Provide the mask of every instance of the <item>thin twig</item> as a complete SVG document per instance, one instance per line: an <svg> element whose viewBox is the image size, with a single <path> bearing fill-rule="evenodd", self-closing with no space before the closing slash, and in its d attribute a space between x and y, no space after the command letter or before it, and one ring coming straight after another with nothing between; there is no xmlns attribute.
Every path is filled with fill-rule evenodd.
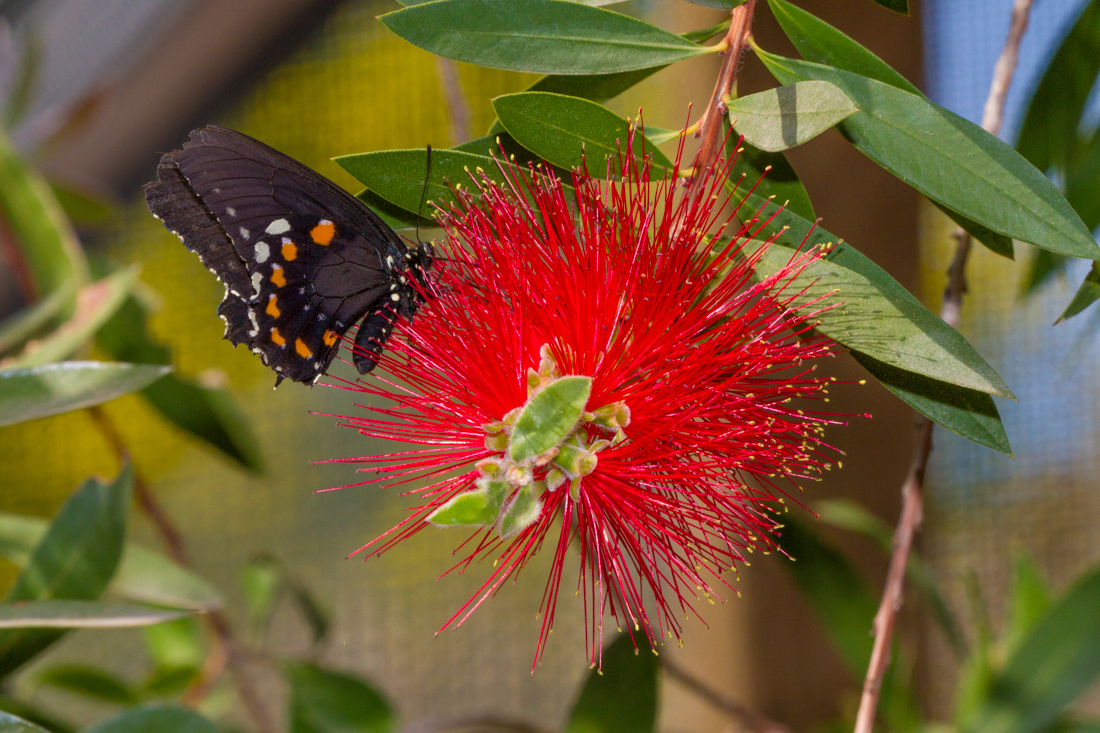
<svg viewBox="0 0 1100 733"><path fill-rule="evenodd" d="M668 675L696 695L730 716L740 721L746 730L756 733L791 733L789 728L733 701L725 697L685 670L669 660L666 655L659 658L661 666Z"/></svg>
<svg viewBox="0 0 1100 733"><path fill-rule="evenodd" d="M436 56L436 63L448 112L452 145L458 145L471 140L471 112L462 87L461 80L456 62L441 56Z"/></svg>
<svg viewBox="0 0 1100 733"><path fill-rule="evenodd" d="M274 733L275 726L262 701L246 665L246 660L236 643L227 619L220 611L210 611L203 616L212 633L214 645L195 683L183 694L182 701L187 704L195 705L204 698L216 680L226 668L232 671L239 696L259 733ZM133 484L134 496L139 506L158 531L172 559L183 567L194 568L182 537L157 501L147 484L135 469ZM90 407L89 413L120 461L127 461L130 453L121 435L107 414L100 407Z"/></svg>
<svg viewBox="0 0 1100 733"><path fill-rule="evenodd" d="M700 146L692 167L694 172L684 199L689 202L701 195L705 187L706 171L715 163L724 140L722 133L722 119L726 112L724 98L730 94L736 81L740 59L750 33L756 0L749 1L731 11L731 24L723 42L725 46L723 63L710 101L699 123Z"/></svg>
<svg viewBox="0 0 1100 733"><path fill-rule="evenodd" d="M875 641L863 689L854 733L872 733L882 682L890 661L890 649L897 615L902 603L905 571L914 536L923 519L923 483L933 444L933 422L918 415L915 430L916 436L913 460L902 488L902 508L893 542L893 551L882 598L873 626ZM1003 123L1005 98L1016 68L1020 41L1027 27L1032 0L1015 0L1009 33L1003 50L996 64L989 94L983 114L982 127L995 136ZM965 268L972 246L971 236L960 228L954 233L958 246L948 272L948 280L941 307L941 318L953 328L959 325L963 297L967 290Z"/></svg>

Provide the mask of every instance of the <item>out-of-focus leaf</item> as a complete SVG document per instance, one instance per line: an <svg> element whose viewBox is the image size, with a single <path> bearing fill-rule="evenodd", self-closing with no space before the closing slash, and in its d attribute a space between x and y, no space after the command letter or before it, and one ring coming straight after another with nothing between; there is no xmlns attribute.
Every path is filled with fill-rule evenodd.
<svg viewBox="0 0 1100 733"><path fill-rule="evenodd" d="M840 87L860 110L840 123L838 130L861 152L930 199L993 232L1071 256L1100 259L1100 249L1080 219L1049 179L1003 142L976 125L922 98L879 81L826 66L772 55L754 46L755 52L781 84L813 79L828 81Z"/></svg>
<svg viewBox="0 0 1100 733"><path fill-rule="evenodd" d="M59 414L99 404L142 389L169 373L173 367L162 366L97 362L61 362L28 368L0 370L0 425L9 425Z"/></svg>
<svg viewBox="0 0 1100 733"><path fill-rule="evenodd" d="M591 670L570 713L564 733L649 733L655 729L656 722L659 667L658 661L647 638L640 634L633 638L628 634L623 634L602 650L601 668Z"/></svg>
<svg viewBox="0 0 1100 733"><path fill-rule="evenodd" d="M133 705L140 701L138 696L130 686L119 678L100 669L75 665L60 665L49 668L36 676L37 684L55 687L90 698L120 705Z"/></svg>
<svg viewBox="0 0 1100 733"><path fill-rule="evenodd" d="M95 335L96 331L105 324L124 303L135 283L139 268L132 266L84 287L77 295L77 310L71 319L40 340L30 342L20 354L1 363L3 368L23 368L37 366L62 360L70 356Z"/></svg>
<svg viewBox="0 0 1100 733"><path fill-rule="evenodd" d="M1006 455L1012 456L1011 445L993 399L986 393L941 381L890 366L858 351L851 351L853 358L892 393L918 412L938 424L968 439Z"/></svg>
<svg viewBox="0 0 1100 733"><path fill-rule="evenodd" d="M1100 297L1100 263L1094 262L1089 272L1069 304L1056 322L1061 322L1077 315L1086 309Z"/></svg>
<svg viewBox="0 0 1100 733"><path fill-rule="evenodd" d="M1053 253L1046 250L1036 248L1033 256L1028 265L1028 270L1021 283L1021 296L1027 296L1032 294L1042 285L1055 275L1064 272L1066 263L1070 260L1065 256Z"/></svg>
<svg viewBox="0 0 1100 733"><path fill-rule="evenodd" d="M995 677L987 703L969 729L986 733L1035 733L1046 730L1068 706L1095 681L1100 672L1100 575L1100 569L1093 569L1078 581L1048 612L1008 659L1002 672Z"/></svg>
<svg viewBox="0 0 1100 733"><path fill-rule="evenodd" d="M94 478L86 480L64 504L4 599L8 603L37 600L96 600L103 593L115 572L122 553L133 478L131 465L126 465L114 481L106 484ZM0 630L0 679L10 673L61 637L66 632L55 630L21 630Z"/></svg>
<svg viewBox="0 0 1100 733"><path fill-rule="evenodd" d="M571 170L585 164L593 175L600 176L607 172L609 160L613 175L622 176L618 160L625 153L630 134L629 122L599 104L573 97L537 92L524 92L497 97L493 101L494 109L503 126L520 145L555 165ZM654 160L650 177L661 178L671 170L672 164L656 146L643 144L640 135L635 144L635 157L640 165L643 152Z"/></svg>
<svg viewBox="0 0 1100 733"><path fill-rule="evenodd" d="M314 644L320 644L326 639L331 625L331 619L328 611L319 601L309 588L300 582L294 582L290 588L291 595L311 630Z"/></svg>
<svg viewBox="0 0 1100 733"><path fill-rule="evenodd" d="M283 566L271 555L264 555L251 559L240 571L240 581L248 612L249 624L255 637L260 639L266 629L279 592L285 582Z"/></svg>
<svg viewBox="0 0 1100 733"><path fill-rule="evenodd" d="M19 66L14 76L14 80L4 106L4 128L10 132L22 121L34 98L40 78L44 52L41 34L29 23L27 29L22 35L23 46Z"/></svg>
<svg viewBox="0 0 1100 733"><path fill-rule="evenodd" d="M68 218L76 224L81 225L99 224L109 219L115 212L115 207L111 202L57 181L50 181L51 188L58 203Z"/></svg>
<svg viewBox="0 0 1100 733"><path fill-rule="evenodd" d="M737 191L746 192L755 186L755 192L764 198L774 196L775 203L809 221L814 221L816 217L812 204L804 186L784 154L764 152L743 141L739 145L736 137L727 137L727 155L735 149L739 151L728 178L735 183L740 181Z"/></svg>
<svg viewBox="0 0 1100 733"><path fill-rule="evenodd" d="M528 0L519 4L508 0L444 0L402 9L379 17L389 29L414 45L444 57L489 67L547 74L604 74L660 66L710 52L677 35L625 15L558 0Z"/></svg>
<svg viewBox="0 0 1100 733"><path fill-rule="evenodd" d="M688 2L705 7L724 10L731 10L743 4L748 0L687 0Z"/></svg>
<svg viewBox="0 0 1100 733"><path fill-rule="evenodd" d="M1100 224L1100 129L1079 146L1080 150L1066 165L1065 174L1065 194L1068 202L1081 217L1086 227L1094 231Z"/></svg>
<svg viewBox="0 0 1100 733"><path fill-rule="evenodd" d="M395 728L395 717L390 705L380 693L364 681L349 675L322 670L310 665L291 665L288 671L290 686L289 733L388 733Z"/></svg>
<svg viewBox="0 0 1100 733"><path fill-rule="evenodd" d="M865 672L873 644L870 627L877 608L876 599L848 561L838 552L821 542L804 522L789 515L784 516L784 525L779 541L780 547L793 561L780 558L781 565L789 572L803 596L809 602L827 635L834 643L848 670L858 679Z"/></svg>
<svg viewBox="0 0 1100 733"><path fill-rule="evenodd" d="M783 293L794 298L792 305L805 304L814 311L835 304L833 308L815 314L812 318L816 328L841 344L892 366L970 389L1012 398L1012 393L992 368L957 331L929 312L899 284L848 245L835 242L824 257L809 262L784 288ZM754 265L755 277L762 280L773 277L788 267L795 254L785 241L803 242L791 227L789 239L781 239L766 248ZM747 201L753 206L764 203L758 196L750 195ZM829 234L818 227L814 232L818 241ZM783 212L787 222L794 222L794 213Z"/></svg>
<svg viewBox="0 0 1100 733"><path fill-rule="evenodd" d="M176 619L186 615L190 611L179 610L167 611L141 606L81 600L43 600L12 603L0 603L0 629L39 628L65 629L82 628L121 628L146 626Z"/></svg>
<svg viewBox="0 0 1100 733"><path fill-rule="evenodd" d="M730 121L737 133L754 146L768 152L779 152L805 143L846 118L859 111L845 93L833 84L820 80L794 83L732 100L727 104Z"/></svg>
<svg viewBox="0 0 1100 733"><path fill-rule="evenodd" d="M1053 166L1065 166L1076 141L1081 118L1100 69L1100 0L1093 0L1085 8L1050 62L1031 98L1020 132L1017 145L1018 152L1042 172Z"/></svg>
<svg viewBox="0 0 1100 733"><path fill-rule="evenodd" d="M75 293L73 285L69 283L60 287L38 302L24 308L0 322L0 357L26 341L58 316L67 304L70 304Z"/></svg>
<svg viewBox="0 0 1100 733"><path fill-rule="evenodd" d="M49 731L25 720L5 712L0 712L0 733L50 733Z"/></svg>
<svg viewBox="0 0 1100 733"><path fill-rule="evenodd" d="M129 710L118 716L85 730L84 733L220 733L219 729L211 721L192 711L178 706L156 706Z"/></svg>
<svg viewBox="0 0 1100 733"><path fill-rule="evenodd" d="M0 132L0 218L6 222L15 238L40 298L69 283L82 287L89 281L87 264L72 228L47 183L30 168L4 135Z"/></svg>
<svg viewBox="0 0 1100 733"><path fill-rule="evenodd" d="M957 622L938 586L934 573L920 555L911 552L907 567L907 580L920 594L923 600L929 605L934 617L960 660L967 654L967 645ZM892 552L893 531L889 525L857 503L849 500L824 500L815 504L813 508L819 515L821 521L843 529L865 535L878 543L887 557Z"/></svg>
<svg viewBox="0 0 1100 733"><path fill-rule="evenodd" d="M1002 644L1006 656L1011 657L1049 609L1052 603L1052 593L1031 556L1022 553L1015 558L1013 583L1010 598L1008 620Z"/></svg>
<svg viewBox="0 0 1100 733"><path fill-rule="evenodd" d="M206 657L206 651L201 630L195 618L187 617L161 624L145 627L142 631L147 653L153 665L153 671L142 687L144 692L155 695L173 695L185 689L200 671Z"/></svg>
<svg viewBox="0 0 1100 733"><path fill-rule="evenodd" d="M206 611L221 607L223 601L218 592L203 579L164 556L133 544L126 544L118 568L108 588L114 594L130 600L144 602L172 608ZM0 557L19 567L25 566L35 548L46 533L49 525L42 518L13 514L0 514Z"/></svg>
<svg viewBox="0 0 1100 733"><path fill-rule="evenodd" d="M921 95L920 90L877 56L847 35L808 12L785 0L768 0L769 6L780 25L801 56L808 61L827 65L877 80L914 94Z"/></svg>
<svg viewBox="0 0 1100 733"><path fill-rule="evenodd" d="M905 15L909 15L908 0L872 0L881 6Z"/></svg>

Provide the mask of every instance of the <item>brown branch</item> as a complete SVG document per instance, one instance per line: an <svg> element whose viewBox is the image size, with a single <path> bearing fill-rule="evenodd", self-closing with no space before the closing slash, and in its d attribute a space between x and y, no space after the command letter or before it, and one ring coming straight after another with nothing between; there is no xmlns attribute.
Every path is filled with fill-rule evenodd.
<svg viewBox="0 0 1100 733"><path fill-rule="evenodd" d="M181 699L185 704L196 705L206 696L216 680L227 668L232 671L239 696L256 728L260 733L274 733L275 726L262 701L246 665L246 659L237 645L226 617L220 611L210 611L203 616L212 634L214 644L195 683L186 691ZM193 569L183 538L155 498L148 485L135 469L133 483L134 496L140 508L158 531L172 559L182 566ZM121 435L107 414L99 407L90 407L89 412L101 433L121 462L129 460L129 451Z"/></svg>
<svg viewBox="0 0 1100 733"><path fill-rule="evenodd" d="M756 0L749 1L731 11L731 24L723 42L725 46L723 62L711 99L699 122L700 146L693 165L693 174L685 196L685 201L692 202L703 193L707 170L715 163L724 140L722 133L722 119L726 112L724 98L730 94L736 81L740 59L750 33Z"/></svg>
<svg viewBox="0 0 1100 733"><path fill-rule="evenodd" d="M667 655L659 658L661 666L668 675L690 691L715 707L741 722L745 729L754 733L790 733L790 729L782 724L772 720L725 697L691 674L668 659Z"/></svg>
<svg viewBox="0 0 1100 733"><path fill-rule="evenodd" d="M890 662L890 650L897 614L902 604L905 571L914 536L923 519L923 483L933 444L933 421L918 415L915 430L916 434L914 456L902 489L902 508L893 541L893 551L884 588L883 596L873 624L875 640L854 729L855 733L872 733L882 682ZM984 109L982 127L995 136L999 132L1003 119L1005 98L1017 64L1019 45L1027 27L1032 0L1015 0L1009 33L1003 50L996 64L989 95ZM941 307L941 318L954 328L959 324L963 297L967 290L965 268L972 246L970 234L960 228L953 234L957 241L956 251L948 272L948 280Z"/></svg>

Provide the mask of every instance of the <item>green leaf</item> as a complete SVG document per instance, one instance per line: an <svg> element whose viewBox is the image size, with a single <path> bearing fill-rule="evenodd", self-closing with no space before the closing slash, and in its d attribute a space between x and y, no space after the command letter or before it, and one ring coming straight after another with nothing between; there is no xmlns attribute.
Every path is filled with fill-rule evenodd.
<svg viewBox="0 0 1100 733"><path fill-rule="evenodd" d="M32 103L39 86L43 57L43 36L33 24L26 24L25 32L21 34L23 45L19 66L10 80L10 90L4 104L4 128L10 132L23 120Z"/></svg>
<svg viewBox="0 0 1100 733"><path fill-rule="evenodd" d="M945 207L937 202L933 201L934 205L966 231L975 239L996 254L1011 260L1014 260L1014 247L1012 238L994 232Z"/></svg>
<svg viewBox="0 0 1100 733"><path fill-rule="evenodd" d="M56 199L67 217L72 221L78 224L88 225L104 223L115 214L115 208L112 203L52 179L50 185Z"/></svg>
<svg viewBox="0 0 1100 733"><path fill-rule="evenodd" d="M164 611L141 606L80 600L43 600L12 603L0 603L0 629L43 628L62 629L85 628L121 628L146 626L176 619L190 613L182 610Z"/></svg>
<svg viewBox="0 0 1100 733"><path fill-rule="evenodd" d="M77 295L77 311L72 318L48 335L30 345L19 355L3 362L4 368L22 368L38 366L62 360L70 356L88 341L115 313L122 306L136 281L139 267L132 266L84 287Z"/></svg>
<svg viewBox="0 0 1100 733"><path fill-rule="evenodd" d="M1084 10L1050 62L1031 99L1018 138L1017 151L1042 172L1054 166L1066 166L1076 141L1082 115L1100 69L1100 0L1092 0Z"/></svg>
<svg viewBox="0 0 1100 733"><path fill-rule="evenodd" d="M542 502L535 495L532 485L528 484L519 489L502 515L500 521L499 534L502 539L508 539L518 534L529 527L539 518L542 508Z"/></svg>
<svg viewBox="0 0 1100 733"><path fill-rule="evenodd" d="M165 696L177 694L187 687L201 671L207 655L200 626L193 616L143 628L142 633L147 654L153 665L153 671L142 686L143 693Z"/></svg>
<svg viewBox="0 0 1100 733"><path fill-rule="evenodd" d="M878 543L885 556L889 556L893 549L893 530L888 524L856 502L850 500L839 499L819 501L812 506L822 522L869 537ZM957 622L936 582L935 574L919 554L910 553L906 577L908 583L919 592L923 600L929 605L934 617L958 657L963 658L967 653L967 645Z"/></svg>
<svg viewBox="0 0 1100 733"><path fill-rule="evenodd" d="M60 315L65 306L70 304L75 293L73 285L69 282L53 291L48 296L34 304L24 308L0 322L0 356L20 345L30 338Z"/></svg>
<svg viewBox="0 0 1100 733"><path fill-rule="evenodd" d="M97 600L106 588L117 567L122 553L133 478L132 468L128 463L113 482L106 484L94 478L84 482L65 503L3 600L10 603L37 600ZM4 677L60 638L65 632L53 630L0 630L0 678Z"/></svg>
<svg viewBox="0 0 1100 733"><path fill-rule="evenodd" d="M908 0L873 0L881 6L905 15L909 15Z"/></svg>
<svg viewBox="0 0 1100 733"><path fill-rule="evenodd" d="M1055 275L1063 273L1069 259L1062 255L1055 254L1045 250L1036 248L1033 256L1028 264L1028 270L1022 282L1020 296L1025 297L1031 295L1042 285Z"/></svg>
<svg viewBox="0 0 1100 733"><path fill-rule="evenodd" d="M828 637L833 641L848 670L857 678L862 677L871 654L873 639L870 632L877 605L876 599L848 561L839 552L824 544L810 529L806 522L787 513L778 543L783 551L791 556L791 561L779 558L784 569L789 572L802 595L809 602Z"/></svg>
<svg viewBox="0 0 1100 733"><path fill-rule="evenodd" d="M295 582L290 585L291 596L311 630L314 644L320 644L326 639L331 627L331 620L330 613L320 602L310 589L301 583Z"/></svg>
<svg viewBox="0 0 1100 733"><path fill-rule="evenodd" d="M150 603L171 608L205 611L219 608L224 604L218 593L203 579L164 556L133 544L127 544L108 591L129 600ZM26 565L36 547L48 530L48 523L41 518L14 514L0 514L0 557L21 568Z"/></svg>
<svg viewBox="0 0 1100 733"><path fill-rule="evenodd" d="M871 78L917 95L921 95L920 90L877 56L860 44L839 30L786 0L768 0L769 6L780 25L801 56L807 60Z"/></svg>
<svg viewBox="0 0 1100 733"><path fill-rule="evenodd" d="M274 557L265 554L251 559L240 571L240 584L248 611L249 625L255 638L260 639L266 629L280 591L284 583L284 568Z"/></svg>
<svg viewBox="0 0 1100 733"><path fill-rule="evenodd" d="M1006 656L1011 656L1018 650L1023 642L1050 608L1053 600L1050 589L1041 574L1033 558L1026 554L1019 554L1015 557L1013 580L1009 604L1009 613L1003 643Z"/></svg>
<svg viewBox="0 0 1100 733"><path fill-rule="evenodd" d="M290 686L289 733L387 733L395 729L395 717L390 705L380 693L364 681L350 675L326 671L310 665L291 665L288 670Z"/></svg>
<svg viewBox="0 0 1100 733"><path fill-rule="evenodd" d="M497 97L493 101L494 110L505 129L520 145L553 164L572 170L585 164L593 175L602 176L611 160L613 175L622 176L619 161L626 148L631 132L627 121L596 103L572 97L538 92L525 92ZM646 145L644 153L653 159L652 178L661 178L672 169L672 164L655 145ZM642 144L638 140L635 156L641 166Z"/></svg>
<svg viewBox="0 0 1100 733"><path fill-rule="evenodd" d="M965 388L896 368L854 350L851 355L887 389L918 412L944 427L970 440L1009 456L1013 456L1009 440L995 404L990 396L984 392Z"/></svg>
<svg viewBox="0 0 1100 733"><path fill-rule="evenodd" d="M816 217L812 204L804 186L786 157L783 153L767 153L742 141L739 146L737 137L729 136L727 140L727 155L736 147L738 153L729 175L730 182L741 181L737 191L747 191L756 186L755 192L763 198L773 197L778 205L785 205L785 209L809 221L814 221Z"/></svg>
<svg viewBox="0 0 1100 733"><path fill-rule="evenodd" d="M822 65L775 56L754 46L758 56L782 84L811 79L830 81L842 89L860 110L839 124L839 130L860 151L929 198L992 231L1060 253L1093 259L1100 259L1100 250L1088 229L1049 180L1007 145L972 123L920 97L875 80Z"/></svg>
<svg viewBox="0 0 1100 733"><path fill-rule="evenodd" d="M1100 674L1100 580L1100 569L1093 569L1078 581L1050 610L1008 659L1003 670L994 680L986 706L970 729L987 733L1038 733L1045 730Z"/></svg>
<svg viewBox="0 0 1100 733"><path fill-rule="evenodd" d="M502 127L499 132L469 141L453 148L458 151L462 151L484 156L496 157L522 168L527 168L531 165L545 167L548 163L540 156L522 146ZM558 178L563 181L571 181L571 172L567 170L551 165L551 169Z"/></svg>
<svg viewBox="0 0 1100 733"><path fill-rule="evenodd" d="M503 493L486 486L460 493L432 512L425 521L441 526L466 526L491 527L496 523L504 497Z"/></svg>
<svg viewBox="0 0 1100 733"><path fill-rule="evenodd" d="M172 705L147 707L130 710L84 731L82 733L220 733L218 727L197 713L182 707Z"/></svg>
<svg viewBox="0 0 1100 733"><path fill-rule="evenodd" d="M50 732L21 718L15 716L4 712L0 712L0 733L50 733Z"/></svg>
<svg viewBox="0 0 1100 733"><path fill-rule="evenodd" d="M730 120L735 130L754 146L768 152L779 152L805 143L858 111L856 107L843 91L829 82L811 81L791 84L755 94L730 100L727 105Z"/></svg>
<svg viewBox="0 0 1100 733"><path fill-rule="evenodd" d="M1065 178L1065 194L1068 202L1081 217L1086 227L1094 231L1100 224L1100 128L1087 141L1079 145L1079 150L1066 165Z"/></svg>
<svg viewBox="0 0 1100 733"><path fill-rule="evenodd" d="M592 378L585 376L564 376L553 381L529 399L517 419L509 440L509 454L513 462L519 463L532 458L558 445L576 425L584 410L591 392Z"/></svg>
<svg viewBox="0 0 1100 733"><path fill-rule="evenodd" d="M11 228L37 290L37 296L42 297L69 283L82 288L89 280L87 264L74 232L47 183L28 166L4 134L0 133L0 216Z"/></svg>
<svg viewBox="0 0 1100 733"><path fill-rule="evenodd" d="M637 639L624 632L602 651L601 668L591 670L571 711L564 733L650 733L656 726L659 663L648 640L639 633Z"/></svg>
<svg viewBox="0 0 1100 733"><path fill-rule="evenodd" d="M29 368L0 370L0 425L9 425L59 414L99 404L142 389L169 373L173 367L99 362L62 362Z"/></svg>
<svg viewBox="0 0 1100 733"><path fill-rule="evenodd" d="M556 0L529 0L519 3L508 0L441 0L384 14L380 19L389 29L414 45L444 57L489 67L545 74L604 74L665 65L710 52L677 35L630 17L602 9Z"/></svg>
<svg viewBox="0 0 1100 733"><path fill-rule="evenodd" d="M852 247L835 239L818 226L801 250L823 242L835 242L825 257L808 263L784 289L796 305L827 296L829 300L808 306L814 310L830 305L836 305L812 316L816 328L842 345L892 366L973 390L1014 398L1005 383L960 334L926 309L898 283ZM787 211L772 221L772 227L790 226L789 230L765 250L755 265L756 278L765 279L786 269L809 232L810 225ZM756 209L765 202L751 194L747 200ZM767 219L774 204L768 204L761 218Z"/></svg>
<svg viewBox="0 0 1100 733"><path fill-rule="evenodd" d="M396 230L416 228L418 224L423 228L431 228L439 226L435 221L401 209L368 189L364 189L355 196L375 212L387 225Z"/></svg>
<svg viewBox="0 0 1100 733"><path fill-rule="evenodd" d="M48 685L90 698L120 705L133 705L140 701L137 695L124 681L100 669L75 665L59 665L49 668L36 676L36 682L41 685Z"/></svg>
<svg viewBox="0 0 1100 733"><path fill-rule="evenodd" d="M619 95L665 67L655 67L608 74L560 75L544 76L524 91L550 93L575 97L599 103L603 103Z"/></svg>
<svg viewBox="0 0 1100 733"><path fill-rule="evenodd" d="M1100 297L1100 263L1094 262L1089 272L1069 304L1059 318L1058 323L1073 317L1085 310Z"/></svg>

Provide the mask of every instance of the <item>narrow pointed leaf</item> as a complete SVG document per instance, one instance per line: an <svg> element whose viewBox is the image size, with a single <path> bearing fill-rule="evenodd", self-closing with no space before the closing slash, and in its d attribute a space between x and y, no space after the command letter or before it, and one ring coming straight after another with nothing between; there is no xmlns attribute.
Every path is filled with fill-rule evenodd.
<svg viewBox="0 0 1100 733"><path fill-rule="evenodd" d="M104 325L124 303L137 279L139 268L134 266L104 278L83 288L76 296L77 309L72 318L40 340L31 343L18 355L6 360L1 364L5 368L24 368L42 365L68 358L95 335L96 331Z"/></svg>
<svg viewBox="0 0 1100 733"><path fill-rule="evenodd" d="M1077 315L1094 303L1100 296L1100 263L1094 262L1089 272L1069 304L1059 318L1058 322L1064 321Z"/></svg>
<svg viewBox="0 0 1100 733"><path fill-rule="evenodd" d="M71 221L79 225L101 224L115 214L116 208L111 202L54 180L50 180L50 185L54 195L65 214Z"/></svg>
<svg viewBox="0 0 1100 733"><path fill-rule="evenodd" d="M784 292L791 294L799 293L794 302L804 304L827 295L829 303L818 303L814 309L836 304L812 317L817 329L851 350L860 352L889 365L972 390L1013 398L1006 384L960 334L926 309L904 288L851 246L833 239L829 233L818 227L804 249L821 241L834 243L825 257L809 264ZM796 230L797 216L788 214L773 222L773 226L791 225L791 229L765 251L754 267L758 278L770 277L787 266L809 229L806 221ZM759 198L751 195L748 200L754 207Z"/></svg>
<svg viewBox="0 0 1100 733"><path fill-rule="evenodd" d="M313 666L300 664L289 667L290 696L289 733L388 733L395 729L395 716L391 706L380 692L361 679L349 675L323 670Z"/></svg>
<svg viewBox="0 0 1100 733"><path fill-rule="evenodd" d="M1085 8L1051 60L1031 98L1020 132L1017 147L1020 154L1040 170L1045 171L1054 166L1065 166L1069 160L1086 105L1100 70L1100 0L1093 0Z"/></svg>
<svg viewBox="0 0 1100 733"><path fill-rule="evenodd" d="M756 48L757 54L781 84L813 79L829 81L841 88L860 110L839 124L839 130L860 151L929 198L992 231L1060 253L1092 259L1100 259L1100 251L1089 230L1049 180L1011 148L976 125L920 97L875 80L822 65L780 57Z"/></svg>
<svg viewBox="0 0 1100 733"><path fill-rule="evenodd" d="M1100 130L1096 130L1078 152L1065 166L1065 191L1067 200L1090 230L1095 230L1100 224Z"/></svg>
<svg viewBox="0 0 1100 733"><path fill-rule="evenodd" d="M1042 285L1055 275L1063 273L1070 258L1041 249L1036 249L1032 258L1028 265L1028 269L1021 285L1021 296L1025 297L1031 295Z"/></svg>
<svg viewBox="0 0 1100 733"><path fill-rule="evenodd" d="M173 705L138 708L128 711L84 731L82 733L220 733L220 729L210 721L192 710Z"/></svg>
<svg viewBox="0 0 1100 733"><path fill-rule="evenodd" d="M139 702L138 696L126 683L117 677L99 669L74 665L59 665L50 668L35 676L37 684L50 686L97 700L122 705L133 705Z"/></svg>
<svg viewBox="0 0 1100 733"><path fill-rule="evenodd" d="M945 207L937 202L933 201L934 205L977 240L993 252L1010 260L1014 259L1014 247L1012 238L994 232Z"/></svg>
<svg viewBox="0 0 1100 733"><path fill-rule="evenodd" d="M877 80L914 94L921 94L919 89L872 52L839 30L786 0L768 0L769 6L780 25L798 52L805 60L827 65Z"/></svg>
<svg viewBox="0 0 1100 733"><path fill-rule="evenodd" d="M142 389L166 375L173 367L101 362L61 362L24 369L12 369L0 370L0 425L8 425L59 414L99 404Z"/></svg>
<svg viewBox="0 0 1100 733"><path fill-rule="evenodd" d="M731 136L727 141L727 155L736 149L737 155L729 176L731 182L740 182L737 191L746 192L755 187L754 192L763 198L774 197L774 202L808 221L815 221L816 215L806 189L783 152L767 153L743 141L738 144L738 140Z"/></svg>
<svg viewBox="0 0 1100 733"><path fill-rule="evenodd" d="M526 92L497 97L493 101L494 110L505 129L520 145L553 164L571 170L585 164L593 175L600 176L607 170L610 159L613 175L622 175L619 164L631 134L628 122L599 104L573 97L537 92ZM655 145L642 145L640 140L635 143L635 156L640 160L643 151L653 159L652 177L659 178L670 172L673 165Z"/></svg>
<svg viewBox="0 0 1100 733"><path fill-rule="evenodd" d="M109 586L109 592L129 600L150 603L165 607L203 611L221 607L224 603L218 592L203 579L163 555L128 542L125 548L116 573ZM0 557L21 568L27 564L34 550L48 530L49 522L38 517L0 513Z"/></svg>
<svg viewBox="0 0 1100 733"><path fill-rule="evenodd" d="M75 292L75 286L70 282L56 289L40 301L24 308L0 322L0 356L4 356L9 351L22 344L59 316L66 305L70 304Z"/></svg>
<svg viewBox="0 0 1100 733"><path fill-rule="evenodd" d="M1014 558L1013 579L1009 607L1008 621L1004 636L1003 644L1007 656L1013 655L1047 612L1052 604L1051 591L1033 558L1026 554L1019 554Z"/></svg>
<svg viewBox="0 0 1100 733"><path fill-rule="evenodd" d="M601 669L591 669L570 714L563 733L652 733L656 728L659 662L645 636L637 633L633 639L629 634L623 634L602 650Z"/></svg>
<svg viewBox="0 0 1100 733"><path fill-rule="evenodd" d="M444 57L488 67L547 74L604 74L664 65L709 52L677 35L622 14L559 0L530 0L520 3L509 0L441 0L400 10L381 16L380 20L392 31L414 45Z"/></svg>
<svg viewBox="0 0 1100 733"><path fill-rule="evenodd" d="M856 107L841 89L828 82L812 81L791 84L732 100L727 105L730 121L737 133L754 146L768 152L777 152L801 145L858 111Z"/></svg>
<svg viewBox="0 0 1100 733"><path fill-rule="evenodd" d="M879 5L886 8L905 15L909 15L908 0L873 0Z"/></svg>
<svg viewBox="0 0 1100 733"><path fill-rule="evenodd" d="M133 479L132 468L127 464L113 482L105 484L96 479L86 480L65 503L4 599L8 603L39 600L96 600L103 593L116 570L122 553ZM4 677L60 638L65 632L54 630L0 630L0 678Z"/></svg>
<svg viewBox="0 0 1100 733"><path fill-rule="evenodd" d="M408 212L396 206L368 189L364 189L355 195L359 200L368 205L387 225L396 230L413 229L419 225L424 228L432 228L438 226L433 220L419 216L413 212Z"/></svg>
<svg viewBox="0 0 1100 733"><path fill-rule="evenodd" d="M861 352L853 351L852 356L886 388L918 412L944 427L970 440L1012 457L1011 445L995 404L989 394L932 379L882 363Z"/></svg>
<svg viewBox="0 0 1100 733"><path fill-rule="evenodd" d="M141 606L93 601L67 600L44 600L13 603L0 603L0 629L35 628L69 629L78 628L121 628L145 626L166 622L188 615L188 611L177 610L167 611Z"/></svg>

